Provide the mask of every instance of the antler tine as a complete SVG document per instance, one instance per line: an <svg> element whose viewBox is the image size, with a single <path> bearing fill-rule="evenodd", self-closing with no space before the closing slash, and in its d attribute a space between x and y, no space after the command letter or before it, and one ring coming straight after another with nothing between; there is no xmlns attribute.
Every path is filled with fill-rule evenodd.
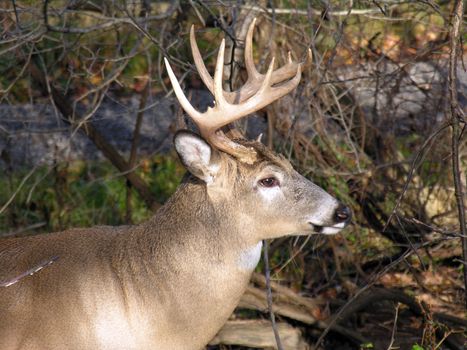
<svg viewBox="0 0 467 350"><path fill-rule="evenodd" d="M168 60L164 56L165 65L173 88L178 100L182 107L189 116L196 122L201 118L201 113L195 110L194 108L188 100L183 92L173 71Z"/></svg>
<svg viewBox="0 0 467 350"><path fill-rule="evenodd" d="M312 50L308 48L306 57L304 61L300 63L294 63L291 56L290 51L288 54L288 63L275 71L273 76L272 83L275 84L279 83L291 77L292 73L294 75L298 66L302 72L311 64L312 60Z"/></svg>
<svg viewBox="0 0 467 350"><path fill-rule="evenodd" d="M256 69L254 62L253 55L253 48L252 41L256 22L256 18L254 18L249 27L246 35L244 53L245 67L247 71L248 76L248 80L256 81L261 80L262 76Z"/></svg>
<svg viewBox="0 0 467 350"><path fill-rule="evenodd" d="M190 44L195 65L200 76L202 80L206 87L213 93L214 84L213 80L206 67L196 42L194 27L192 24L190 31Z"/></svg>
<svg viewBox="0 0 467 350"><path fill-rule="evenodd" d="M275 57L272 57L272 59L269 66L266 74L262 84L260 88L257 93L259 95L264 94L265 90L270 86L273 70L275 61Z"/></svg>
<svg viewBox="0 0 467 350"><path fill-rule="evenodd" d="M223 39L220 46L217 59L214 77L214 95L216 106L223 104L225 102L222 85L223 75L224 56L225 48L225 39Z"/></svg>

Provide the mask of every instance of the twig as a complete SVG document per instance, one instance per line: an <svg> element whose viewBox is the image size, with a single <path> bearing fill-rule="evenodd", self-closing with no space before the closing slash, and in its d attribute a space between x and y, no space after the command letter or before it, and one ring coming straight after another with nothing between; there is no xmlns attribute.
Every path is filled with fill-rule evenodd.
<svg viewBox="0 0 467 350"><path fill-rule="evenodd" d="M449 72L448 80L449 84L449 91L450 113L449 118L451 123L452 133L452 169L454 181L455 193L458 211L458 215L460 230L462 236L463 259L464 263L467 262L467 233L465 209L464 197L462 184L460 176L459 155L459 147L460 129L459 124L462 113L459 108L458 104L457 87L457 71L458 45L460 37L460 29L462 24L463 4L463 0L457 0L452 19L452 27L450 33L450 43ZM464 266L464 299L465 305L467 309L467 270Z"/></svg>
<svg viewBox="0 0 467 350"><path fill-rule="evenodd" d="M53 256L53 257L42 262L30 269L18 275L11 279L4 281L0 281L0 287L8 287L20 281L22 278L33 275L41 270L46 267L49 266L58 260L60 258L57 256Z"/></svg>
<svg viewBox="0 0 467 350"><path fill-rule="evenodd" d="M0 236L3 240L3 238L15 236L15 237L29 231L37 229L47 225L47 222L37 222L39 223L35 223L26 227L22 227L16 230L4 233L5 234L0 233Z"/></svg>
<svg viewBox="0 0 467 350"><path fill-rule="evenodd" d="M394 322L392 331L391 335L391 339L390 344L389 344L387 349L390 350L396 349L393 346L395 340L395 336L397 329L397 323L399 311L400 305L400 303L397 303L395 310Z"/></svg>
<svg viewBox="0 0 467 350"><path fill-rule="evenodd" d="M283 350L282 344L275 320L275 316L272 307L272 294L270 282L270 273L269 260L268 251L269 251L268 247L268 243L265 239L263 242L263 255L265 270L266 285L267 299L267 303L271 321L272 326L278 350Z"/></svg>
<svg viewBox="0 0 467 350"><path fill-rule="evenodd" d="M7 97L7 95L17 82L18 80L22 78L24 73L29 66L32 55L34 50L34 46L31 46L26 61L20 71L15 77L11 83L4 89L3 90L0 86L0 95L2 95L2 97L0 97L0 101L1 101Z"/></svg>
<svg viewBox="0 0 467 350"><path fill-rule="evenodd" d="M271 14L274 13L280 15L300 15L309 16L309 10L292 9L280 8L264 8L257 6L250 6L246 5L241 7L242 9L259 12L263 12ZM358 15L375 14L382 13L381 8L371 8L367 9L352 9L350 12L346 10L336 11L331 11L327 10L326 13L330 16L339 16ZM311 13L321 15L322 11L318 9L311 9Z"/></svg>
<svg viewBox="0 0 467 350"><path fill-rule="evenodd" d="M17 27L21 30L22 29L19 18L18 14L18 10L16 5L16 1L14 0L12 0L13 9L15 16L16 23Z"/></svg>
<svg viewBox="0 0 467 350"><path fill-rule="evenodd" d="M449 126L449 122L445 122L436 129L424 142L422 146L421 146L412 162L409 173L405 182L403 189L396 202L390 215L386 222L384 228L383 226L382 232L385 232L397 211L401 203L404 196L408 189L408 187L414 175L417 164L422 158L426 150L432 141L445 129Z"/></svg>
<svg viewBox="0 0 467 350"><path fill-rule="evenodd" d="M198 9L193 1L194 0L189 0L189 2L195 13L204 28L206 26L206 22L203 17L199 10Z"/></svg>
<svg viewBox="0 0 467 350"><path fill-rule="evenodd" d="M31 169L29 173L24 177L19 185L13 194L9 199L0 209L0 215L4 212L7 207L8 207L19 192L31 175L36 171L38 167L41 163L40 162L32 169Z"/></svg>
<svg viewBox="0 0 467 350"><path fill-rule="evenodd" d="M139 106L134 130L133 135L133 139L129 158L128 163L129 168L133 169L135 166L137 152L137 148L139 143L140 137L140 131L141 127L148 96L150 91L149 74L142 93ZM127 181L127 192L126 215L126 220L129 224L131 221L131 211L132 187L131 182Z"/></svg>
<svg viewBox="0 0 467 350"><path fill-rule="evenodd" d="M48 12L49 0L45 0L43 6L43 12L44 24L48 31L70 34L85 34L106 29L116 26L125 24L128 25L134 25L137 21L138 25L145 24L150 21L158 21L169 17L175 12L178 7L178 1L172 1L171 5L165 13L158 15L151 16L147 16L141 19L126 18L108 17L100 16L100 18L105 20L105 22L92 26L84 28L72 27L62 27L51 25L49 22L49 16Z"/></svg>

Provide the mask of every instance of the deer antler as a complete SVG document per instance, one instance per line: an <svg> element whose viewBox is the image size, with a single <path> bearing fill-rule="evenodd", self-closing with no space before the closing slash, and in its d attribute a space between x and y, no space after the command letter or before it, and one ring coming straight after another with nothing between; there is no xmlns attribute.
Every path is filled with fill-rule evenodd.
<svg viewBox="0 0 467 350"><path fill-rule="evenodd" d="M209 107L205 113L201 113L194 109L184 94L172 70L168 60L164 58L167 71L175 93L183 109L194 121L203 137L214 147L236 157L241 161L252 164L256 159L256 151L234 142L226 137L220 129L224 126L247 115L259 110L293 90L299 83L303 64L292 63L289 56L289 64L273 72L274 62L273 58L265 75L260 74L254 67L251 42L254 26L254 20L247 34L245 53L245 59L248 76L247 83L238 91L231 93L223 91L222 85L225 43L224 38L220 46L213 80L207 71L195 42L193 26L191 32L191 45L196 66L203 81L216 98L214 107ZM272 86L279 83L283 83L278 86ZM238 103L233 104L236 99Z"/></svg>
<svg viewBox="0 0 467 350"><path fill-rule="evenodd" d="M245 40L245 66L248 76L247 82L238 90L231 92L224 91L224 95L227 101L231 103L241 103L250 97L256 92L266 76L257 71L255 67L253 57L252 42L256 19L256 17L250 25ZM293 62L289 51L288 56L288 63L275 71L274 72L271 81L272 85L280 83L294 77L299 67L303 73L303 69L311 63L312 57L311 49L308 49L305 61L300 63ZM203 60L196 42L194 27L192 25L190 32L190 43L195 64L203 82L207 86L211 93L214 93L214 83L204 64Z"/></svg>

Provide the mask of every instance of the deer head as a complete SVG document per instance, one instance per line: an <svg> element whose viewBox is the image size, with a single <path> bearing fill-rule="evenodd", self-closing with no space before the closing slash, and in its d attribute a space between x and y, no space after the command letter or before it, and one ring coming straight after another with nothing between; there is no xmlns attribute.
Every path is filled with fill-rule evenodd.
<svg viewBox="0 0 467 350"><path fill-rule="evenodd" d="M175 147L183 163L190 173L205 183L211 199L227 201L234 210L230 210L256 234L254 239L274 238L281 235L318 233L331 234L337 232L347 225L351 217L350 210L320 188L296 172L289 161L271 151L258 141L249 141L242 139L231 139L225 135L221 128L266 106L293 90L299 83L302 70L307 62L297 63L292 62L290 52L288 64L274 71L274 59L273 57L266 74L259 73L253 64L252 42L255 20L249 27L245 43L245 64L248 75L247 81L239 90L232 92L223 91L222 84L225 42L221 42L213 80L207 71L196 43L193 26L191 30L190 41L195 64L203 81L214 96L215 102L205 113L201 113L192 106L184 94L166 58L165 62L170 80L180 104L197 126L202 137L185 131L179 132L175 137ZM309 50L306 62L312 58Z"/></svg>

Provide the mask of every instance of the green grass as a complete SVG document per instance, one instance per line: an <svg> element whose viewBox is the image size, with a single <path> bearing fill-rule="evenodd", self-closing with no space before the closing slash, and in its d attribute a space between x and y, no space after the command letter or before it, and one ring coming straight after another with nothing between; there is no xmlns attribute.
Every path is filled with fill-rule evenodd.
<svg viewBox="0 0 467 350"><path fill-rule="evenodd" d="M81 162L59 164L53 167L45 166L36 169L18 192L12 202L0 216L0 232L5 233L22 229L38 223L45 223L39 231L57 231L72 227L85 227L100 224L117 225L126 223L126 215L127 189L126 180L121 176L116 176L117 170L107 162ZM184 169L173 156L159 156L144 161L137 171L149 184L152 192L159 201L165 201L176 189L184 173ZM12 174L1 173L0 178L0 188L6 189L0 192L0 203L7 203L29 171L25 170ZM145 220L152 214L138 194L134 193L131 204L132 208L131 213L132 222L137 223Z"/></svg>

